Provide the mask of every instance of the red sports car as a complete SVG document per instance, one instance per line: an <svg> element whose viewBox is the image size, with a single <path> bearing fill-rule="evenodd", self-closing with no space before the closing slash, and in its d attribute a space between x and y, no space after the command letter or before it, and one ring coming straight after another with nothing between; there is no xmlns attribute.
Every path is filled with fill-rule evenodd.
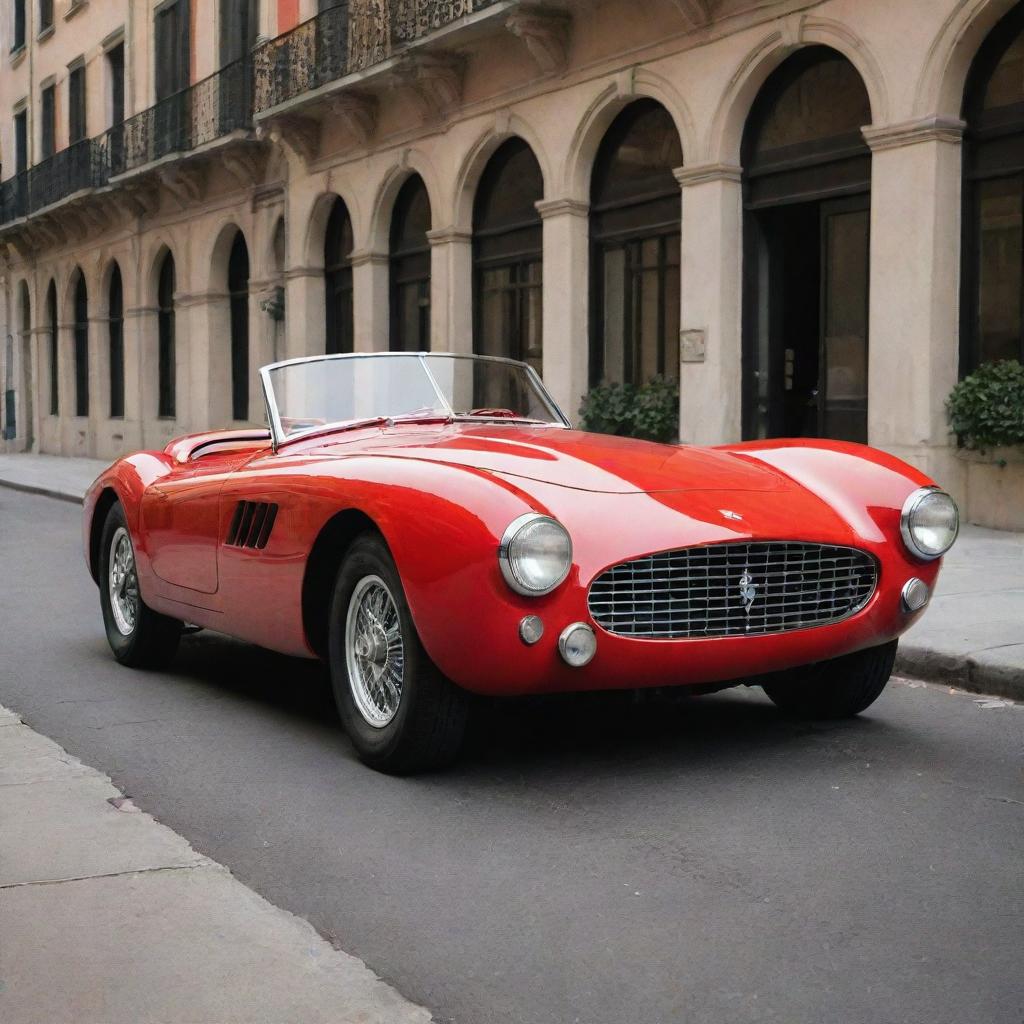
<svg viewBox="0 0 1024 1024"><path fill-rule="evenodd" d="M107 637L118 662L153 667L171 658L185 623L216 630L283 653L327 661L342 719L361 758L379 769L400 772L436 765L456 756L472 694L508 695L686 685L702 692L755 681L783 710L810 717L855 715L876 700L891 675L897 640L928 604L943 556L958 535L958 513L954 501L910 465L867 447L830 441L775 440L708 449L665 445L574 431L528 365L494 358L411 353L315 357L278 363L260 370L271 429L210 432L176 439L162 452L142 452L119 460L96 480L84 502L84 542L88 566L99 587Z"/></svg>

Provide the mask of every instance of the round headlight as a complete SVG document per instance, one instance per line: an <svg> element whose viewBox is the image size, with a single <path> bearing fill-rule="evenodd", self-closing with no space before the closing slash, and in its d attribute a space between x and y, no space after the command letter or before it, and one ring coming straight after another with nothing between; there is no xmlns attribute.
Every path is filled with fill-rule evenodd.
<svg viewBox="0 0 1024 1024"><path fill-rule="evenodd" d="M528 596L539 596L551 592L567 577L572 561L572 544L566 529L555 520L537 513L530 513L516 519L506 530L499 549L499 562L504 579L515 592Z"/></svg>
<svg viewBox="0 0 1024 1024"><path fill-rule="evenodd" d="M945 554L952 546L957 537L959 529L959 514L956 504L950 496L937 488L919 488L909 496L903 507L900 523L902 538L913 555L925 560L933 560Z"/></svg>

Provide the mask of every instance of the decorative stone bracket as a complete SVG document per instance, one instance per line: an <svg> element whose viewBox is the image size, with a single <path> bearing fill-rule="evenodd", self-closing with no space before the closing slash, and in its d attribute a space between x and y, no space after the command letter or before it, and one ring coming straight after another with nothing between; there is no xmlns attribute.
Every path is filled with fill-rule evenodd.
<svg viewBox="0 0 1024 1024"><path fill-rule="evenodd" d="M311 116L296 114L287 114L264 122L258 130L258 137L281 143L295 154L308 166L319 155L321 122Z"/></svg>
<svg viewBox="0 0 1024 1024"><path fill-rule="evenodd" d="M711 19L711 0L671 0L680 13L687 29L692 31L709 23Z"/></svg>
<svg viewBox="0 0 1024 1024"><path fill-rule="evenodd" d="M437 118L461 102L464 68L464 60L452 54L439 54L433 55L421 54L407 56L401 60L394 72L400 83L411 89L420 101L425 117Z"/></svg>
<svg viewBox="0 0 1024 1024"><path fill-rule="evenodd" d="M168 190L184 210L201 200L203 193L204 175L202 169L196 166L181 165L171 168L161 169L158 173L159 180L162 186Z"/></svg>
<svg viewBox="0 0 1024 1024"><path fill-rule="evenodd" d="M328 97L324 102L327 116L339 122L354 141L363 146L369 143L375 131L378 105L376 98L368 94L356 92L344 92Z"/></svg>
<svg viewBox="0 0 1024 1024"><path fill-rule="evenodd" d="M543 7L523 6L510 13L505 25L511 33L522 40L539 69L544 73L556 73L565 69L568 59L572 19L569 14L563 11Z"/></svg>

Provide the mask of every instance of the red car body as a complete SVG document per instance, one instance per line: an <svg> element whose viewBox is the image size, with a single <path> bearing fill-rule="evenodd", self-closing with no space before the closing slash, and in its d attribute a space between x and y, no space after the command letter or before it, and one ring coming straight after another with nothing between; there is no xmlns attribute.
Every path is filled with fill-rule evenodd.
<svg viewBox="0 0 1024 1024"><path fill-rule="evenodd" d="M379 425L314 432L272 447L265 431L203 433L173 441L164 451L136 453L117 462L96 480L85 499L84 540L89 569L97 576L100 531L109 505L120 500L134 544L141 599L155 611L293 656L324 657L330 589L345 542L371 524L384 537L398 568L412 615L426 651L446 676L469 691L497 695L719 683L815 662L885 643L903 633L918 617L901 607L901 588L915 576L933 589L941 562L915 559L900 538L900 513L907 496L930 481L916 469L886 454L849 443L799 440L756 442L711 449L663 445L551 427L452 422ZM749 540L804 541L862 549L877 560L878 584L865 606L843 621L778 634L658 640L615 635L599 627L588 611L588 586L604 569L644 555L682 548ZM567 528L573 542L573 565L567 581L545 597L521 597L505 583L496 557L503 532L516 517L535 511L552 516ZM240 502L274 503L278 511L265 548L227 543ZM574 622L590 623L598 637L597 654L584 668L571 668L558 656L558 634ZM529 613L542 618L545 634L533 647L521 642L518 624Z"/></svg>

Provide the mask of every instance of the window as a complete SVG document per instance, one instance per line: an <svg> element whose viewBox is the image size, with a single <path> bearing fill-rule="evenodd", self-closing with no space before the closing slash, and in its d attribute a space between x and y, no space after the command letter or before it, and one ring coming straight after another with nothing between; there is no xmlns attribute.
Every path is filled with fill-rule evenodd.
<svg viewBox="0 0 1024 1024"><path fill-rule="evenodd" d="M473 237L474 276L474 350L481 354L502 356L529 362L538 372L542 372L542 223L535 204L543 198L543 181L540 167L528 145L520 139L511 139L500 147L489 162L482 177L475 202Z"/></svg>
<svg viewBox="0 0 1024 1024"><path fill-rule="evenodd" d="M326 353L351 353L354 347L353 279L351 261L353 238L351 221L346 207L341 199L336 199L333 204L325 232L325 253Z"/></svg>
<svg viewBox="0 0 1024 1024"><path fill-rule="evenodd" d="M14 16L12 53L24 47L26 42L26 7L25 0L14 0Z"/></svg>
<svg viewBox="0 0 1024 1024"><path fill-rule="evenodd" d="M84 275L79 271L75 288L74 301L74 357L75 379L75 416L86 417L89 413L89 364L88 341L88 304L87 291Z"/></svg>
<svg viewBox="0 0 1024 1024"><path fill-rule="evenodd" d="M123 42L113 47L106 53L106 57L110 88L110 125L115 126L120 125L125 117L125 51Z"/></svg>
<svg viewBox="0 0 1024 1024"><path fill-rule="evenodd" d="M258 7L257 0L222 0L220 14L220 50L222 67L242 58L255 46L258 33Z"/></svg>
<svg viewBox="0 0 1024 1024"><path fill-rule="evenodd" d="M41 134L40 138L41 144L41 159L46 159L52 156L55 151L56 121L55 86L50 85L42 90L41 99Z"/></svg>
<svg viewBox="0 0 1024 1024"><path fill-rule="evenodd" d="M79 64L70 71L68 82L69 86L69 143L73 144L87 137L86 124L86 105L85 68L84 64Z"/></svg>
<svg viewBox="0 0 1024 1024"><path fill-rule="evenodd" d="M28 170L28 133L27 108L16 113L14 118L15 136L15 166L17 174L21 174Z"/></svg>
<svg viewBox="0 0 1024 1024"><path fill-rule="evenodd" d="M965 205L966 217L961 368L965 374L984 362L1008 359L1024 360L1024 140L1024 8L1019 7L995 27L979 51L970 74L964 102L964 118L968 125L965 146Z"/></svg>
<svg viewBox="0 0 1024 1024"><path fill-rule="evenodd" d="M627 107L611 125L598 153L592 182L591 213L593 323L590 380L642 384L659 374L677 380L679 371L681 204L680 188L672 171L684 162L678 133L669 113L653 100L640 100Z"/></svg>
<svg viewBox="0 0 1024 1024"><path fill-rule="evenodd" d="M190 48L188 0L174 0L157 10L155 17L156 105L153 115L152 157L156 159L184 148L190 126L189 95L186 91L190 83Z"/></svg>
<svg viewBox="0 0 1024 1024"><path fill-rule="evenodd" d="M115 262L111 275L108 298L110 413L111 418L122 418L125 413L123 310L123 287L121 274L118 266Z"/></svg>
<svg viewBox="0 0 1024 1024"><path fill-rule="evenodd" d="M53 0L39 0L39 28L40 34L53 26Z"/></svg>
<svg viewBox="0 0 1024 1024"><path fill-rule="evenodd" d="M176 413L176 380L175 325L174 293L175 289L175 267L172 255L168 252L164 257L159 272L158 295L158 417L173 418Z"/></svg>
<svg viewBox="0 0 1024 1024"><path fill-rule="evenodd" d="M230 298L230 325L232 380L232 415L235 420L247 420L249 413L249 258L244 238L240 230L236 235L230 252L228 271L228 287Z"/></svg>
<svg viewBox="0 0 1024 1024"><path fill-rule="evenodd" d="M430 248L427 234L431 226L431 209L425 185L419 175L413 175L403 185L395 202L390 239L390 280L391 302L390 345L391 351L428 351L430 346Z"/></svg>
<svg viewBox="0 0 1024 1024"><path fill-rule="evenodd" d="M49 407L50 415L55 416L59 415L59 343L56 284L52 279L48 288L46 301L47 310L48 343L49 365Z"/></svg>

